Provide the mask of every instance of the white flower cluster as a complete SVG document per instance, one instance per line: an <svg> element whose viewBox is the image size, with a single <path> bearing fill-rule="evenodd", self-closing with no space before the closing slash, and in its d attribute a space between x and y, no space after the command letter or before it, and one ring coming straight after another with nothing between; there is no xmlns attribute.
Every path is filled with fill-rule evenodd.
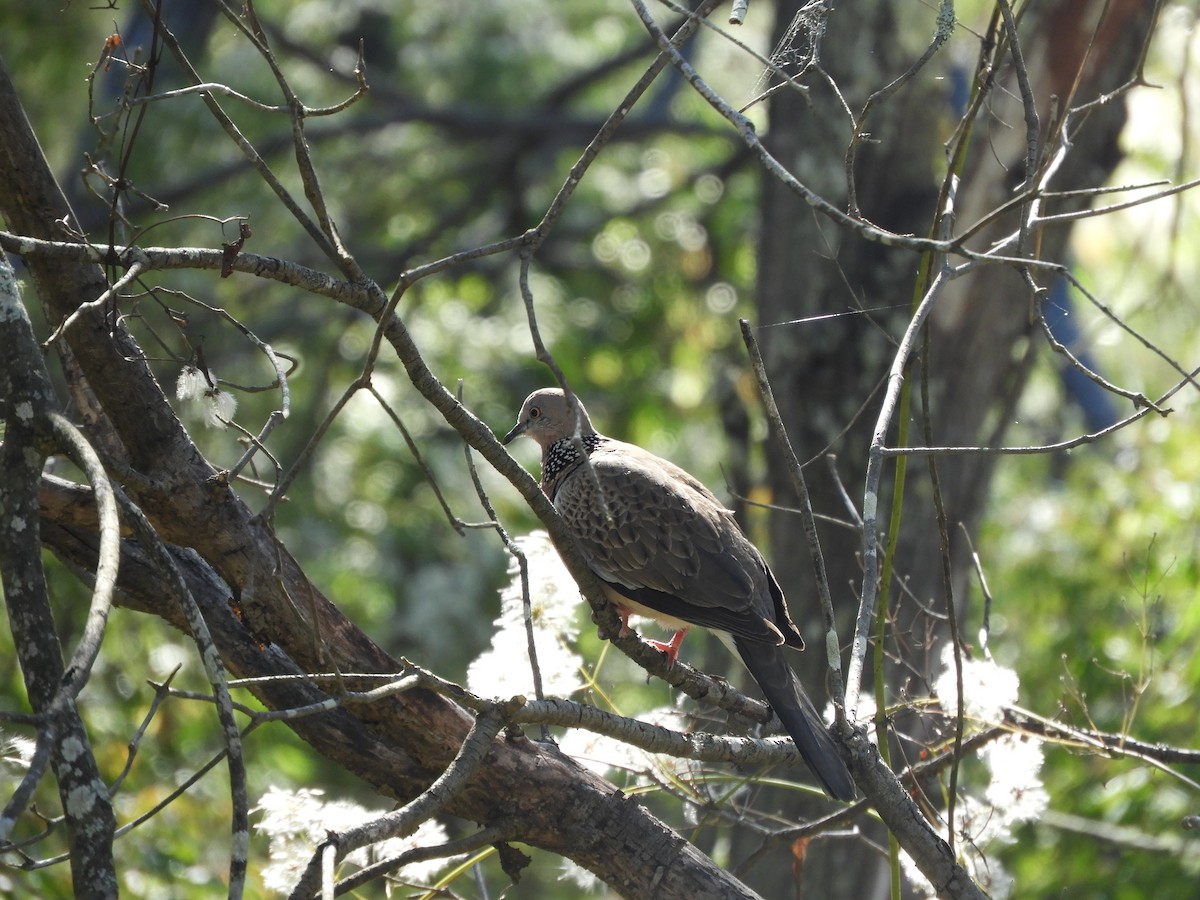
<svg viewBox="0 0 1200 900"><path fill-rule="evenodd" d="M975 660L962 659L963 694L963 713L968 717L980 720L986 723L997 723L1002 721L1004 708L1015 704L1018 698L1019 680L1015 671L1000 666L989 658ZM934 685L934 691L947 715L956 715L958 694L956 673L952 646L948 644L943 648L942 660L943 670Z"/></svg>
<svg viewBox="0 0 1200 900"><path fill-rule="evenodd" d="M215 376L210 372L208 377L195 366L189 365L183 368L177 380L176 393L179 400L200 403L206 427L223 429L236 413L237 400L232 394L218 388Z"/></svg>
<svg viewBox="0 0 1200 900"><path fill-rule="evenodd" d="M585 608L578 589L545 531L536 531L515 540L527 559L530 602L536 652L545 696L567 697L585 687L584 661L574 649L580 630L581 610ZM467 669L468 688L474 693L490 698L533 694L532 669L528 662L528 641L525 625L519 566L514 558L510 563L511 580L501 593L501 607L491 645ZM599 774L605 774L615 768L639 773L653 766L665 771L688 762L650 754L619 740L582 729L567 729L560 742L560 750ZM678 710L668 707L637 714L638 720L680 730L685 722Z"/></svg>
<svg viewBox="0 0 1200 900"><path fill-rule="evenodd" d="M998 900L1010 896L1013 887L1011 875L986 854L987 848L1014 842L1018 825L1041 817L1048 805L1048 795L1040 778L1043 756L1041 744L1032 738L1009 733L985 747L979 755L991 775L982 795L961 793L956 802L953 822L960 862L989 896ZM967 716L989 723L1001 722L1003 707L1016 703L1019 687L1017 673L986 660L963 660L963 708ZM935 691L948 714L955 713L957 693L953 649L947 645L943 654L943 671L935 683ZM906 878L920 891L931 898L937 894L916 868L910 857L902 853L901 858Z"/></svg>
<svg viewBox="0 0 1200 900"><path fill-rule="evenodd" d="M527 559L530 607L536 652L545 695L566 697L583 687L582 660L572 647L579 634L580 593L545 531L537 531L515 540ZM504 697L533 694L533 675L529 659L521 581L517 560L511 559L509 570L512 580L501 593L501 612L496 620L491 646L469 665L467 676L468 688L474 693L488 697Z"/></svg>
<svg viewBox="0 0 1200 900"><path fill-rule="evenodd" d="M331 831L343 831L384 815L388 810L371 810L353 802L341 800L325 801L321 789L284 790L271 786L251 812L262 814L256 829L270 839L270 861L261 873L263 885L269 890L285 894L290 892L308 864L317 847ZM359 867L390 858L411 849L446 843L447 837L444 827L435 821L425 821L413 834L403 838L392 838L348 854L344 862ZM441 870L450 864L455 856L409 864L400 870L401 876L417 884L427 883Z"/></svg>
<svg viewBox="0 0 1200 900"><path fill-rule="evenodd" d="M14 782L23 778L32 761L36 747L36 741L17 735L0 732L0 782L13 778Z"/></svg>

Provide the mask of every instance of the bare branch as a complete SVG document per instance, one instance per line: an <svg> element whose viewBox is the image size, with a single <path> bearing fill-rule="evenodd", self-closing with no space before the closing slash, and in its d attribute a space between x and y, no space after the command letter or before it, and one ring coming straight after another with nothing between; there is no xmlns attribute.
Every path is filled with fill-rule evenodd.
<svg viewBox="0 0 1200 900"><path fill-rule="evenodd" d="M7 842L19 814L24 810L48 763L54 768L73 851L70 858L74 888L80 897L117 897L118 885L112 851L115 816L74 699L86 680L98 649L116 570L110 543L116 533L109 496L103 507L106 525L105 584L96 586L85 634L73 660L84 668L77 672L64 669L61 646L50 607L41 554L37 493L41 470L56 437L53 391L26 312L18 294L13 270L6 257L0 257L0 336L7 351L0 359L0 394L5 425L4 441L0 446L0 574L10 627L32 709L44 718L33 762L0 817L0 846ZM0 94L10 87L0 69ZM97 486L103 490L108 481L97 475Z"/></svg>
<svg viewBox="0 0 1200 900"><path fill-rule="evenodd" d="M808 491L800 463L793 450L773 395L759 348L748 320L742 319L739 323L763 404L772 436L782 451L800 506L801 518L816 580L818 597L824 618L826 660L837 719L840 724L845 722L844 689L841 664L841 651L831 593Z"/></svg>
<svg viewBox="0 0 1200 900"><path fill-rule="evenodd" d="M447 804L483 762L489 748L504 725L509 713L508 707L501 705L480 714L452 762L424 793L400 809L359 827L337 834L331 834L325 844L318 848L309 866L290 895L295 900L305 900L315 892L319 874L330 859L343 857L351 851L387 838L408 835Z"/></svg>

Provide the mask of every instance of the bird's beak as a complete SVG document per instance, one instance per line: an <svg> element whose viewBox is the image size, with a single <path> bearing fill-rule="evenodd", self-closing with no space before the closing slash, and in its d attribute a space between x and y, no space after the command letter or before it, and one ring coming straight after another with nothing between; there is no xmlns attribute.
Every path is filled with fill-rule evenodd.
<svg viewBox="0 0 1200 900"><path fill-rule="evenodd" d="M524 433L528 423L526 422L518 422L502 439L502 444L507 445L514 439Z"/></svg>

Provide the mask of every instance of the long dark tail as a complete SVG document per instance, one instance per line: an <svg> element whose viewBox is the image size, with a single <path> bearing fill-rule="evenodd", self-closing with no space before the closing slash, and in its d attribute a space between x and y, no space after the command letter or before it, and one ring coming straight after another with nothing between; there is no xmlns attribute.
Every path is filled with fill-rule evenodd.
<svg viewBox="0 0 1200 900"><path fill-rule="evenodd" d="M848 803L855 798L855 787L836 745L788 662L783 647L734 637L733 642L744 663L763 692L768 702L794 741L800 753L829 796Z"/></svg>

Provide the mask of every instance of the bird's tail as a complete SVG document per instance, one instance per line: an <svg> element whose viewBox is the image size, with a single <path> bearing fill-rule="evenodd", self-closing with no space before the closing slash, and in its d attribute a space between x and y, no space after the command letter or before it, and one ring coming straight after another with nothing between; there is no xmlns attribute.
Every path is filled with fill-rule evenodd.
<svg viewBox="0 0 1200 900"><path fill-rule="evenodd" d="M733 642L740 656L811 770L831 797L847 803L855 798L854 784L836 745L788 662L783 647L734 637Z"/></svg>

